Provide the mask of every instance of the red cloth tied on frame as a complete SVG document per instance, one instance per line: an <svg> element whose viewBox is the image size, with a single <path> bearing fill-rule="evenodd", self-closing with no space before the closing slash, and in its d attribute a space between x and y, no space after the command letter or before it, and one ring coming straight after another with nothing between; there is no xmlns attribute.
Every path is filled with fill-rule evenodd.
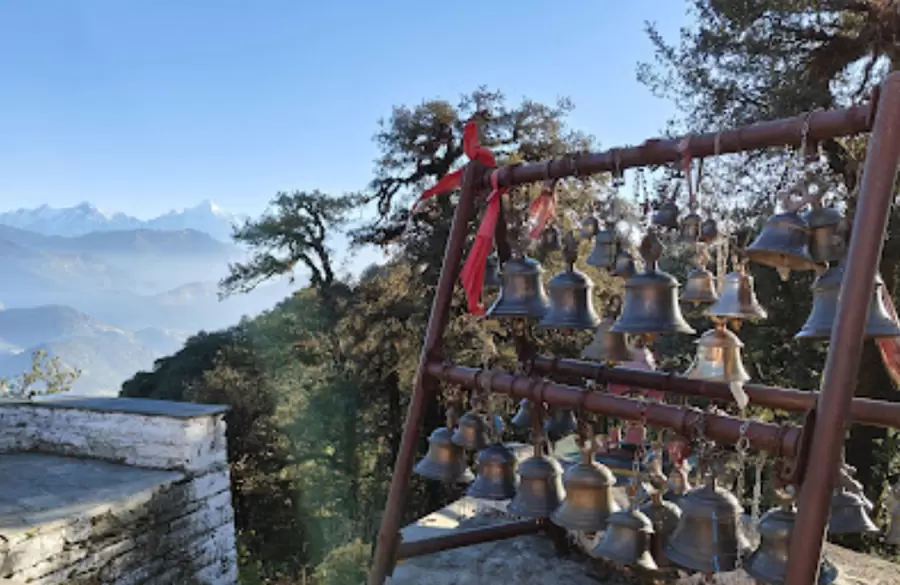
<svg viewBox="0 0 900 585"><path fill-rule="evenodd" d="M882 338L877 341L883 363L891 378L895 386L900 386L900 339L896 338ZM895 324L898 320L897 312L890 294L885 294L883 289L881 295L888 314Z"/></svg>
<svg viewBox="0 0 900 585"><path fill-rule="evenodd" d="M534 227L529 234L530 238L535 239L539 238L543 232L548 222L556 213L556 197L555 190L556 180L548 180L543 183L539 196L530 204L528 212L531 219L534 223Z"/></svg>

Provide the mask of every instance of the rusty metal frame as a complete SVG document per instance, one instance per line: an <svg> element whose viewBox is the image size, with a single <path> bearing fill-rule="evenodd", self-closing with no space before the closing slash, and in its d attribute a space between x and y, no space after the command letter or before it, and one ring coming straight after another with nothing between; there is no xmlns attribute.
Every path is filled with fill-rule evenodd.
<svg viewBox="0 0 900 585"><path fill-rule="evenodd" d="M805 528L792 534L787 582L791 585L815 584L828 516L831 491L848 421L900 428L900 408L896 404L853 398L869 301L880 256L900 155L900 71L890 74L868 104L840 110L818 111L776 121L759 123L729 131L691 136L691 155L698 157L801 144L804 126L809 140L818 141L872 131L857 205L839 309L819 394L751 385L747 387L751 401L774 408L797 411L811 409L803 438L796 426L782 429L780 435L771 435L771 425L755 422L749 435L756 448L798 453L799 477L805 477L800 490L797 524ZM442 267L384 513L367 585L382 585L392 570L400 548L399 530L425 409L426 394L435 392L440 379L470 387L474 384L518 396L529 396L528 377L500 374L478 381L479 370L442 363L441 342L449 318L450 303L478 193L490 187L489 169L474 160L466 169ZM502 167L497 174L501 188L543 180L676 162L682 157L678 139L653 139L640 146L572 156L543 162ZM583 365L581 361L535 357L535 372L569 374L684 395L706 396L718 400L728 400L721 387L712 383L690 383L676 376ZM592 392L583 400L584 389L547 382L542 389L543 400L551 404L584 404L586 409L629 418L635 408L629 399L612 397ZM649 421L675 429L692 416L693 409L656 404L646 410ZM714 433L725 442L737 440L733 417L707 415ZM477 529L450 543L420 544L433 552L481 541Z"/></svg>

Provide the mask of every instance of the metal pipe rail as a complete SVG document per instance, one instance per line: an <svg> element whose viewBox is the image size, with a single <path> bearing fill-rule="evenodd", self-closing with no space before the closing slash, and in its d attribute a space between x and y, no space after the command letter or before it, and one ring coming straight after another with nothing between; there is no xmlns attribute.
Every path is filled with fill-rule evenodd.
<svg viewBox="0 0 900 585"><path fill-rule="evenodd" d="M546 522L542 519L529 519L525 520L514 521L492 526L475 528L450 534L407 542L401 542L397 548L396 560L402 560L435 553L447 550L538 533L546 529Z"/></svg>
<svg viewBox="0 0 900 585"><path fill-rule="evenodd" d="M497 392L563 407L588 411L623 419L643 422L651 426L668 428L684 436L692 437L700 430L705 437L722 444L735 444L740 440L743 427L744 435L753 449L769 452L776 457L794 458L801 452L801 427L752 421L726 415L709 413L690 407L678 406L613 395L550 382L535 377L447 364L435 361L426 365L426 371L436 379L469 389Z"/></svg>
<svg viewBox="0 0 900 585"><path fill-rule="evenodd" d="M570 376L594 380L600 383L625 385L679 395L700 397L723 402L735 402L727 383L690 379L670 373L639 370L618 366L614 367L598 363L579 360L537 356L532 363L534 371L546 375ZM750 404L791 412L807 412L815 407L819 396L819 391L807 391L751 384L743 387L750 399ZM896 403L862 398L852 398L850 416L853 422L877 427L900 428L900 403Z"/></svg>

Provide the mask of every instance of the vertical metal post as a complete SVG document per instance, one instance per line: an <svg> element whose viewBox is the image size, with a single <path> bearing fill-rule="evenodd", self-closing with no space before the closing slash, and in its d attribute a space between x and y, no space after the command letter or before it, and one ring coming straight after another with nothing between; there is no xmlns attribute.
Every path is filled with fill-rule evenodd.
<svg viewBox="0 0 900 585"><path fill-rule="evenodd" d="M484 173L488 168L475 160L468 164L462 181L460 197L445 250L442 267L415 379L413 392L404 426L401 442L379 531L371 570L368 579L368 585L382 585L391 571L394 560L394 552L398 543L400 526L415 458L420 429L426 406L426 394L433 391L437 382L428 375L425 367L428 362L439 355L443 335L450 316L450 305L456 280L458 275L469 222L473 214L475 198Z"/></svg>
<svg viewBox="0 0 900 585"><path fill-rule="evenodd" d="M866 158L853 227L849 253L840 293L840 302L832 335L817 407L817 417L806 467L806 473L799 497L799 510L790 544L788 569L786 579L787 585L815 585L817 578L823 541L829 516L830 498L858 373L865 326L891 204L900 156L900 71L889 75L883 84Z"/></svg>

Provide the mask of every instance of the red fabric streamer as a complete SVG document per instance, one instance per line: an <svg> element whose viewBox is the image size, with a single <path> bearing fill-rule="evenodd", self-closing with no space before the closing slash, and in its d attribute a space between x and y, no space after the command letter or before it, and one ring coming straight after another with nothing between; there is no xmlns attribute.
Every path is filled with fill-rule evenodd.
<svg viewBox="0 0 900 585"><path fill-rule="evenodd" d="M891 378L895 386L900 386L900 339L894 338L883 338L877 340L883 363ZM896 324L898 321L898 316L891 295L882 293L882 297L887 313Z"/></svg>
<svg viewBox="0 0 900 585"><path fill-rule="evenodd" d="M556 215L556 209L555 180L548 180L543 183L540 194L531 204L528 211L530 217L535 223L534 227L529 234L530 239L536 239L540 237L550 219Z"/></svg>

